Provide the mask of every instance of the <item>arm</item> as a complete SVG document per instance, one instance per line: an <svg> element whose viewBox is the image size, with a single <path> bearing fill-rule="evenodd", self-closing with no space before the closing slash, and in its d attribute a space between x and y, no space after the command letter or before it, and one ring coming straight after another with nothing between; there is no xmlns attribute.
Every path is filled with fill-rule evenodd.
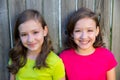
<svg viewBox="0 0 120 80"><path fill-rule="evenodd" d="M10 80L15 80L15 75L11 73L10 74Z"/></svg>
<svg viewBox="0 0 120 80"><path fill-rule="evenodd" d="M110 69L112 70L107 71L107 80L116 80L115 68Z"/></svg>
<svg viewBox="0 0 120 80"><path fill-rule="evenodd" d="M59 79L61 80L67 80L64 78L66 77Z"/></svg>
<svg viewBox="0 0 120 80"><path fill-rule="evenodd" d="M59 60L59 62L58 60L56 64L54 64L53 71L53 80L66 80L65 77L65 72L64 63L63 65L62 60Z"/></svg>

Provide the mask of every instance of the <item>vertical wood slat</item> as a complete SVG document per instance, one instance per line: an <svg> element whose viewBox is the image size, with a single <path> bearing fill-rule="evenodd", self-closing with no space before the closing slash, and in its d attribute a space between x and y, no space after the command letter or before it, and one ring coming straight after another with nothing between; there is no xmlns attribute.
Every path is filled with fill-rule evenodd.
<svg viewBox="0 0 120 80"><path fill-rule="evenodd" d="M43 6L42 2L44 1L42 0L26 0L26 9L33 9L38 10L42 15L42 11L43 7L41 6Z"/></svg>
<svg viewBox="0 0 120 80"><path fill-rule="evenodd" d="M110 46L110 22L111 14L110 9L111 11L110 6L111 8L110 0L109 1L103 0L96 0L96 4L95 2L96 6L95 7L95 11L98 15L100 19L100 25L102 29L103 39L104 43L105 41L105 45L109 50ZM107 15L106 16L106 14L107 14Z"/></svg>
<svg viewBox="0 0 120 80"><path fill-rule="evenodd" d="M58 52L59 50L59 39L58 41L59 37L59 29L58 31L59 25L59 20L58 22L59 18L59 8L58 10L59 6L59 1L57 0L43 0L43 13L44 17L49 29L50 37L51 37L53 46L55 50L55 52Z"/></svg>
<svg viewBox="0 0 120 80"><path fill-rule="evenodd" d="M7 6L7 0L2 0L0 3L0 80L8 80L8 72L6 67L7 67L8 56L8 52L10 47L10 43L9 32L8 19L8 15L7 11L8 13Z"/></svg>
<svg viewBox="0 0 120 80"><path fill-rule="evenodd" d="M68 23L68 17L72 12L76 10L76 1L74 0L61 0L61 29L62 39L62 43L64 43L64 39L65 41L64 36L65 38L65 33L66 27L65 29L66 25L67 21ZM63 44L63 48L64 46L64 44Z"/></svg>
<svg viewBox="0 0 120 80"><path fill-rule="evenodd" d="M25 0L8 0L8 3L9 7L8 5L9 13L9 21L10 25L9 25L13 30L15 22L16 21L16 17L24 10L25 10ZM12 30L12 32L13 32L13 31ZM12 34L11 33L11 35L12 35Z"/></svg>
<svg viewBox="0 0 120 80"><path fill-rule="evenodd" d="M78 0L78 5L77 3L78 7L78 8L85 7L91 9L93 12L95 9L95 4L96 0Z"/></svg>
<svg viewBox="0 0 120 80"><path fill-rule="evenodd" d="M78 7L78 8L83 7L89 8L90 9L94 11L95 7L94 9L95 4L95 0L78 0L78 4L79 2ZM80 5L79 6L79 4L80 4ZM81 4L82 4L82 5L81 6Z"/></svg>
<svg viewBox="0 0 120 80"><path fill-rule="evenodd" d="M114 4L113 9L113 20L112 33L112 50L116 57L118 62L120 63L120 20L119 22L120 16L120 8L119 10L120 4L120 0L114 0L114 2L113 6ZM117 68L116 72L117 70L117 80L120 80L120 75L119 77L120 73L120 65L118 64Z"/></svg>
<svg viewBox="0 0 120 80"><path fill-rule="evenodd" d="M107 48L110 49L110 47L111 41L110 43L111 32L110 31L112 21L111 23L112 19L111 21L112 18L112 15L111 10L112 12L111 5L112 7L111 2L111 0L102 0L104 1L102 5L101 3L101 7L103 4L104 6L103 10L104 8L103 13L104 11L103 16L104 21L103 19L104 22L103 23L104 29L103 28L104 32L103 30L104 33L104 37L103 38Z"/></svg>
<svg viewBox="0 0 120 80"><path fill-rule="evenodd" d="M78 4L77 5L78 9L82 7L83 7L83 1L85 0L78 0Z"/></svg>
<svg viewBox="0 0 120 80"><path fill-rule="evenodd" d="M8 0L8 13L9 19L8 17L9 22L9 26L11 30L11 33L10 31L9 36L12 35L13 35L13 30L16 18L20 12L21 13L24 9L25 11L25 0ZM10 41L12 42L11 45L13 45L13 41ZM12 39L10 40L13 40L13 37L11 36ZM9 80L7 79L1 79L4 80ZM9 39L10 39L10 38L9 37ZM11 42L9 42L9 43L10 43Z"/></svg>

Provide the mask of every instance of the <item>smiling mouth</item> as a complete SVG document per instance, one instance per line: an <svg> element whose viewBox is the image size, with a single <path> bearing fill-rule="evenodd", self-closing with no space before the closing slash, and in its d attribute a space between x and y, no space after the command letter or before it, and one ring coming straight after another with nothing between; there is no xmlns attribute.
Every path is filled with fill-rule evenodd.
<svg viewBox="0 0 120 80"><path fill-rule="evenodd" d="M90 41L82 41L80 40L79 42L84 45L88 44Z"/></svg>
<svg viewBox="0 0 120 80"><path fill-rule="evenodd" d="M33 47L35 46L35 42L34 44L28 44L28 46Z"/></svg>

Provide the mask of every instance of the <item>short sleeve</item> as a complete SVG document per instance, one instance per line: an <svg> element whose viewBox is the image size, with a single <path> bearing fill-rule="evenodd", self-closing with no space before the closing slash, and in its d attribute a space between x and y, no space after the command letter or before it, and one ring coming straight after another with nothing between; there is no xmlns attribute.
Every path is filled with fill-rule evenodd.
<svg viewBox="0 0 120 80"><path fill-rule="evenodd" d="M53 80L58 80L65 77L65 70L64 65L61 59L59 59L56 63L53 68Z"/></svg>
<svg viewBox="0 0 120 80"><path fill-rule="evenodd" d="M108 65L107 71L108 71L117 66L117 62L113 54L113 53L110 52L108 60L108 64L107 67Z"/></svg>

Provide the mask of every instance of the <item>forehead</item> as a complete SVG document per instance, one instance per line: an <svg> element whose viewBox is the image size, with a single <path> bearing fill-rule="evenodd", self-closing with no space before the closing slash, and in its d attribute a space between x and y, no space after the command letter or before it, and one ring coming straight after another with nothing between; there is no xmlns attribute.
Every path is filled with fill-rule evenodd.
<svg viewBox="0 0 120 80"><path fill-rule="evenodd" d="M21 33L22 30L22 32L27 31L38 29L41 29L42 27L41 23L39 21L35 20L29 20L21 24L20 25L18 29Z"/></svg>
<svg viewBox="0 0 120 80"><path fill-rule="evenodd" d="M85 28L92 27L96 27L96 22L91 18L84 18L79 20L78 20L75 25L75 28Z"/></svg>

